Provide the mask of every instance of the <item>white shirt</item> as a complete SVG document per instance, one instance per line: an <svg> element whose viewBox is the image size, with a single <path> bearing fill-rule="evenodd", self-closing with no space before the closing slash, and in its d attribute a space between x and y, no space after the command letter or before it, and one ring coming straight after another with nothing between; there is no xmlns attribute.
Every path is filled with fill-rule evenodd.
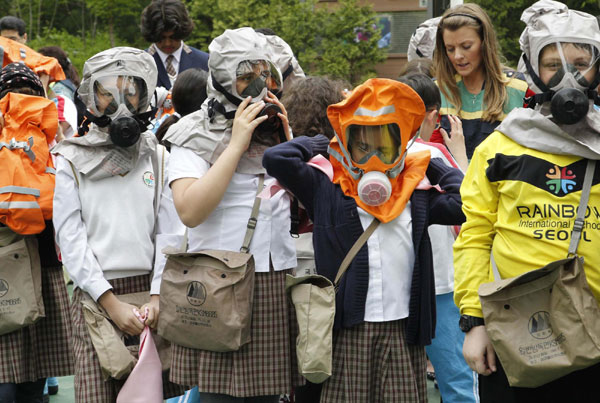
<svg viewBox="0 0 600 403"><path fill-rule="evenodd" d="M166 71L166 60L169 55L173 55L172 63L171 63L176 73L177 74L173 75L173 76L167 73L172 86L173 85L177 77L179 70L179 66L182 52L183 48L183 42L182 40L180 47L172 53L168 54L163 52L154 44L155 49L159 56Z"/></svg>
<svg viewBox="0 0 600 403"><path fill-rule="evenodd" d="M381 223L367 241L369 265L369 283L366 300L364 321L371 322L392 321L408 317L410 296L413 268L415 259L412 235L412 222L410 201L401 214L393 220L387 223ZM358 206L357 208L363 229L367 229L374 217Z"/></svg>
<svg viewBox="0 0 600 403"><path fill-rule="evenodd" d="M92 182L78 172L79 186L75 180L72 169L68 161L61 156L57 157L56 182L53 209L53 222L64 265L75 285L88 293L96 300L111 287L107 280L148 274L155 265L150 294L159 294L161 277L166 259L160 251L167 245L177 246L181 241L185 228L177 216L169 187L163 186L159 209L156 233L156 248L153 242L155 215L153 202L156 184L149 178L153 170L150 156L140 161L134 169L124 176L118 175ZM165 156L165 167L168 161Z"/></svg>
<svg viewBox="0 0 600 403"><path fill-rule="evenodd" d="M189 229L188 238L188 251L192 252L208 249L239 251L242 245L257 190L259 175L243 174L235 172L220 203L204 222L196 227ZM274 270L279 271L296 267L296 257L294 239L289 235L290 223L290 200L288 195L282 190L269 199L261 201L256 227L250 245L250 253L254 256L256 272L269 272L269 260L271 260ZM172 146L169 167L169 183L181 178L201 178L210 169L210 164L191 150L183 147ZM275 180L265 174L265 186Z"/></svg>
<svg viewBox="0 0 600 403"><path fill-rule="evenodd" d="M455 239L455 234L451 226L439 225L430 225L428 231L432 246L432 249L436 295L446 294L453 291L454 283L453 246ZM437 148L416 142L409 148L409 153L429 150L431 154L431 158L441 158L447 166L453 167L442 152Z"/></svg>

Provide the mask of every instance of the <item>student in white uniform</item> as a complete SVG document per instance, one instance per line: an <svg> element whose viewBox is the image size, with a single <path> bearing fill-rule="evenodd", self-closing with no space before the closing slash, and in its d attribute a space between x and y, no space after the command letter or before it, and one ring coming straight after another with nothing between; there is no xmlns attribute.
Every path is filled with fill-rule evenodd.
<svg viewBox="0 0 600 403"><path fill-rule="evenodd" d="M188 252L206 249L240 251L261 177L265 172L261 162L265 148L284 140L281 133L257 128L267 117L257 117L266 104L274 103L284 109L274 96L267 92L267 85L281 86L281 74L273 64L265 38L250 28L227 30L210 44L208 98L200 110L184 117L170 128L163 141L171 144L172 157L169 168L169 179L178 214L189 230ZM171 380L179 384L198 385L202 402L278 402L280 393L289 393L299 380L294 350L295 340L290 331L297 325L284 289L285 277L296 265L295 245L290 235L290 213L289 196L282 191L269 198L262 200L255 230L249 248L255 260L256 279L252 314L251 341L236 351L223 353L173 346ZM274 180L265 174L265 187ZM288 118L279 114L286 126Z"/></svg>
<svg viewBox="0 0 600 403"><path fill-rule="evenodd" d="M104 308L116 326L128 335L139 335L146 324L155 329L158 320L160 282L165 259L160 250L168 244L176 244L184 229L175 212L169 187L164 185L169 154L161 147L157 147L157 141L146 125L153 113L146 111L156 83L156 67L151 56L134 48L113 48L95 55L86 62L79 93L88 108L87 121L92 122L87 133L80 132L80 137L66 139L52 150L58 155L53 219L64 265L75 285L71 309L75 358L75 393L77 402L114 403L122 383L111 378L105 380L84 319L81 301L86 293ZM140 309L142 316L147 315L142 323L136 316L134 306L119 300L118 295L147 291L149 301ZM165 385L165 397L180 395L184 389Z"/></svg>

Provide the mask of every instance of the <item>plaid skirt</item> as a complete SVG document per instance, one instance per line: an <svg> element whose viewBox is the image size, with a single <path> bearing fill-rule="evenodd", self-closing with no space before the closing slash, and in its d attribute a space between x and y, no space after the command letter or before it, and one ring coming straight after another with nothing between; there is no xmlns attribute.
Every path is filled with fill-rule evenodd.
<svg viewBox="0 0 600 403"><path fill-rule="evenodd" d="M0 336L0 383L15 383L32 382L42 378L56 376L64 376L73 374L73 356L71 344L71 325L69 319L69 304L68 295L63 275L62 267L43 267L41 272L42 282L42 294L46 316L32 325L4 335Z"/></svg>
<svg viewBox="0 0 600 403"><path fill-rule="evenodd" d="M421 346L408 345L405 340L405 320L387 322L366 322L356 327L334 331L333 350L333 368L332 375L323 385L320 403L352 403L381 402L392 403L427 402L425 347Z"/></svg>
<svg viewBox="0 0 600 403"><path fill-rule="evenodd" d="M114 403L121 388L126 380L109 379L105 382L99 362L86 325L81 302L83 292L80 288L76 288L73 293L71 309L71 317L73 325L73 341L75 357L75 374L74 385L76 402L86 403L90 402L99 403ZM108 280L113 287L113 294L119 295L146 291L150 290L151 278L149 274L139 276ZM181 395L185 392L185 388L179 385L175 385L168 381L168 374L163 375L163 398L168 398Z"/></svg>
<svg viewBox="0 0 600 403"><path fill-rule="evenodd" d="M171 380L176 383L187 385L198 385L200 392L224 394L239 397L287 394L294 387L304 383L298 371L295 347L295 341L298 331L294 309L285 292L285 275L292 271L285 270L266 273L256 273L251 329L251 342L241 347L238 351L222 353L193 349L173 344L171 371Z"/></svg>

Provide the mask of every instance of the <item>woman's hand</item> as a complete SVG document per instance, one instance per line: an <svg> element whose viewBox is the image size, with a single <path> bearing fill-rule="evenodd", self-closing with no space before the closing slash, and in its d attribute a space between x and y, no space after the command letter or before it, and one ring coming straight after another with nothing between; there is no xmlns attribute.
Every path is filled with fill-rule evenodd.
<svg viewBox="0 0 600 403"><path fill-rule="evenodd" d="M253 132L259 124L266 120L268 116L264 116L257 118L256 117L264 107L265 103L262 101L249 105L252 98L248 96L237 108L234 119L231 138L229 146L241 154L247 150L249 146Z"/></svg>
<svg viewBox="0 0 600 403"><path fill-rule="evenodd" d="M265 98L265 101L272 103L278 106L282 111L281 113L278 113L278 117L282 120L285 136L288 141L292 139L291 133L289 125L289 121L286 108L284 106L279 100L270 90Z"/></svg>
<svg viewBox="0 0 600 403"><path fill-rule="evenodd" d="M140 309L141 313L143 316L145 324L154 329L158 325L159 311L159 303L160 299L159 295L151 295L149 302L143 305Z"/></svg>
<svg viewBox="0 0 600 403"><path fill-rule="evenodd" d="M466 153L465 139L463 134L462 123L459 117L451 115L447 116L451 126L451 131L450 135L442 128L440 128L440 132L444 140L445 144L455 159L462 170L466 171L468 164L468 159Z"/></svg>

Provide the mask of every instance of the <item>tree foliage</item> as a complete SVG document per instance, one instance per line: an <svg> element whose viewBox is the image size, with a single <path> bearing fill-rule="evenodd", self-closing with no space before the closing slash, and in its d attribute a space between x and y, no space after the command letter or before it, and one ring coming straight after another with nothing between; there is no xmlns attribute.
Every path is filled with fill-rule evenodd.
<svg viewBox="0 0 600 403"><path fill-rule="evenodd" d="M196 47L206 50L211 39L223 33L225 29L245 26L271 28L290 45L303 68L310 74L328 75L334 78L343 78L355 84L375 74L373 65L385 59L385 51L377 47L379 33L375 25L375 14L371 7L359 6L359 0L340 0L325 7L316 0L184 0L195 24L195 30L186 42ZM80 72L84 61L97 52L114 46L125 45L141 48L148 47L141 36L139 26L141 11L151 0L0 0L0 12L4 15L15 15L26 21L30 47L35 49L49 45L59 45L67 51L72 61Z"/></svg>
<svg viewBox="0 0 600 403"><path fill-rule="evenodd" d="M508 65L516 68L521 52L519 45L519 38L526 25L520 21L521 14L525 9L533 4L537 0L506 0L502 1L494 0L473 0L469 2L477 3L486 10L491 19L497 34L503 55ZM584 11L593 15L600 15L600 1L596 0L560 0L571 9Z"/></svg>
<svg viewBox="0 0 600 403"><path fill-rule="evenodd" d="M375 24L375 14L371 7L360 6L357 0L341 0L332 8L317 7L317 0L307 0L302 2L297 0L187 0L187 6L197 27L189 41L193 45L206 50L211 39L223 33L225 29L249 26L256 28L271 28L290 45L304 70L309 74L326 75L347 80L354 84L359 83L366 78L374 75L374 65L386 59L385 52L376 46L380 37Z"/></svg>

